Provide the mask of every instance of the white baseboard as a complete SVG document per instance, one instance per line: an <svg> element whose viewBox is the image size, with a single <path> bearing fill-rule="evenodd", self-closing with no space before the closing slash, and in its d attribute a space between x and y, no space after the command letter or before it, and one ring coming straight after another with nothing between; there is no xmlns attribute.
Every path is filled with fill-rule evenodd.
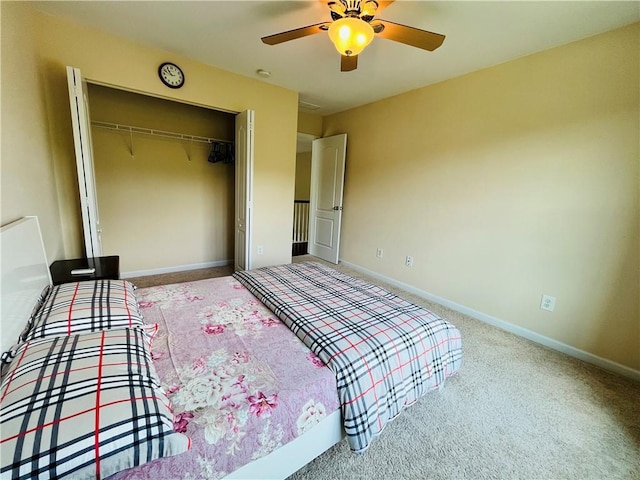
<svg viewBox="0 0 640 480"><path fill-rule="evenodd" d="M234 262L231 260L224 260L220 261L207 262L195 264L166 267L154 269L125 272L121 272L120 277L124 279L145 276L172 273L183 271L223 266L231 265Z"/></svg>
<svg viewBox="0 0 640 480"><path fill-rule="evenodd" d="M635 380L640 382L640 371L598 356L530 330L492 316L457 303L434 295L407 284L343 260L339 260L341 264L372 277L390 284L423 298L504 330L586 362Z"/></svg>

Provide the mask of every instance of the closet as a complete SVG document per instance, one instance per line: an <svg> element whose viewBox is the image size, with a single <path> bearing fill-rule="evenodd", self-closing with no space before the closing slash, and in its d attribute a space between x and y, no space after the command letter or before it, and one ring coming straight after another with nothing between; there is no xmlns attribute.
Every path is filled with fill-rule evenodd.
<svg viewBox="0 0 640 480"><path fill-rule="evenodd" d="M95 178L102 250L102 255L120 255L121 272L133 276L234 263L234 197L235 193L233 151L235 132L235 115L214 110L88 83Z"/></svg>

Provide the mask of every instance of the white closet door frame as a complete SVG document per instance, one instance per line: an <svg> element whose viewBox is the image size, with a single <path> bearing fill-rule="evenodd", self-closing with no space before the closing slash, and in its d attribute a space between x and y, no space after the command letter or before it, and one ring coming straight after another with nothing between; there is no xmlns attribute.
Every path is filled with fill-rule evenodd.
<svg viewBox="0 0 640 480"><path fill-rule="evenodd" d="M76 160L82 219L86 258L100 257L102 253L95 178L88 99L86 83L83 79L79 69L67 66L67 75Z"/></svg>
<svg viewBox="0 0 640 480"><path fill-rule="evenodd" d="M244 270L252 269L252 248L253 184L254 140L254 110L247 110L236 115L235 140L236 147L235 166L235 244L234 267L235 271Z"/></svg>

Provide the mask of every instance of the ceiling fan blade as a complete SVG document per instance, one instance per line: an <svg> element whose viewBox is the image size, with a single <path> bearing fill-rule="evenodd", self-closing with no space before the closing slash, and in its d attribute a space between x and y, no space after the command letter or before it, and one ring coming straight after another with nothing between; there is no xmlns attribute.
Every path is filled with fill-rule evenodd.
<svg viewBox="0 0 640 480"><path fill-rule="evenodd" d="M356 69L357 67L358 60L358 56L357 55L349 56L342 55L341 58L341 71L344 72L352 71Z"/></svg>
<svg viewBox="0 0 640 480"><path fill-rule="evenodd" d="M445 38L444 35L423 30L413 27L403 25L384 20L376 20L372 25L377 34L377 36L430 51L434 50L441 46ZM376 31L379 29L378 25L385 27L379 32Z"/></svg>
<svg viewBox="0 0 640 480"><path fill-rule="evenodd" d="M324 22L312 25L311 25L280 33L267 36L261 38L262 42L269 45L274 45L307 36L319 33L326 31L331 22Z"/></svg>

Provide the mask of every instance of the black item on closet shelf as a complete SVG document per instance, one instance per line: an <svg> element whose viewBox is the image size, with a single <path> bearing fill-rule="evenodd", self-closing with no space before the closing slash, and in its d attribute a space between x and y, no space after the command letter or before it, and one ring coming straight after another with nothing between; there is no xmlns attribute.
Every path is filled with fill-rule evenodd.
<svg viewBox="0 0 640 480"><path fill-rule="evenodd" d="M212 142L212 147L208 157L208 161L211 163L215 163L223 161L222 160L221 144L217 142Z"/></svg>
<svg viewBox="0 0 640 480"><path fill-rule="evenodd" d="M208 157L208 161L212 163L218 163L218 162L226 164L233 163L234 159L234 147L233 143L221 142L217 142L213 141L212 144L212 148L210 153Z"/></svg>
<svg viewBox="0 0 640 480"><path fill-rule="evenodd" d="M226 159L225 163L234 163L235 157L234 158L235 152L234 143L227 143L226 146L226 151L227 149L226 155Z"/></svg>

